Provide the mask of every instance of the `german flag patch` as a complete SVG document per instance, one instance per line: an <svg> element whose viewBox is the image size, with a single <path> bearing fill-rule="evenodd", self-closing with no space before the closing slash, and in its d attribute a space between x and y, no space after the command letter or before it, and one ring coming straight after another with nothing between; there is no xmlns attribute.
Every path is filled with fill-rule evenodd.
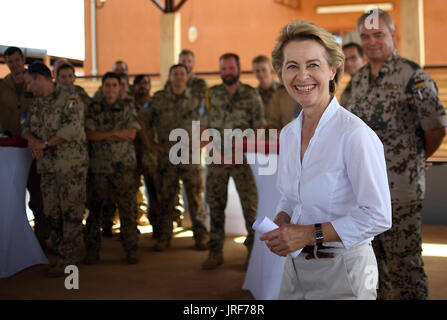
<svg viewBox="0 0 447 320"><path fill-rule="evenodd" d="M421 81L417 81L415 84L415 87L420 87L424 86L426 81L424 80L419 80Z"/></svg>

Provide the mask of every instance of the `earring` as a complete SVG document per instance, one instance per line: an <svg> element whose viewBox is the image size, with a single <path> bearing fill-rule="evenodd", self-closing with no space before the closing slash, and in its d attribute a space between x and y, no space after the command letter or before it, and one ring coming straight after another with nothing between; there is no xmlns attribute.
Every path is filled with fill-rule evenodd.
<svg viewBox="0 0 447 320"><path fill-rule="evenodd" d="M334 79L333 79L329 81L329 89L330 93L334 93L335 91L335 83Z"/></svg>

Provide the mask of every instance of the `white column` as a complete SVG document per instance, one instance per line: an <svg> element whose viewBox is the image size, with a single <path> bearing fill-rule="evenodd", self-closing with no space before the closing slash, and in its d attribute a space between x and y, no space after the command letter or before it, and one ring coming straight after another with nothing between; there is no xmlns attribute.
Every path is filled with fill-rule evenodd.
<svg viewBox="0 0 447 320"><path fill-rule="evenodd" d="M164 86L164 84L168 78L168 74L170 66L174 64L178 63L178 55L181 50L181 17L180 13L168 13L161 16L160 43L160 65L161 85Z"/></svg>
<svg viewBox="0 0 447 320"><path fill-rule="evenodd" d="M404 57L417 63L422 67L425 65L425 56L424 33L423 0L406 0L401 2L401 55Z"/></svg>

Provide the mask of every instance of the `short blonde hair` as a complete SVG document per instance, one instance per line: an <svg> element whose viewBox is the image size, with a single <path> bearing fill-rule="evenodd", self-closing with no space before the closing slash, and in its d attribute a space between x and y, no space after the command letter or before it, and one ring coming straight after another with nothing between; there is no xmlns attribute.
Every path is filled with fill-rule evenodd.
<svg viewBox="0 0 447 320"><path fill-rule="evenodd" d="M272 52L272 63L276 73L282 82L282 77L281 72L284 60L284 48L289 42L293 41L312 40L316 41L324 47L326 51L328 64L332 67L336 67L336 74L334 78L334 87L332 93L335 92L343 76L344 70L344 65L345 57L341 45L337 43L333 35L326 30L322 28L310 21L300 20L293 20L282 29Z"/></svg>

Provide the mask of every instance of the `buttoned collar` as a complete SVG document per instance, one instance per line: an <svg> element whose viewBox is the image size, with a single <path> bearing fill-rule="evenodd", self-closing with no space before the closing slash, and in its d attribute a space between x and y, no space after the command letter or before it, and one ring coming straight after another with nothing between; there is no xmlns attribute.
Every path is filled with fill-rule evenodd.
<svg viewBox="0 0 447 320"><path fill-rule="evenodd" d="M401 57L400 56L396 48L392 53L386 60L379 71L375 79L375 81L376 81L380 79L385 75L392 71L393 68L397 59ZM367 73L368 71L369 78L371 81L371 63L369 62L366 67Z"/></svg>

